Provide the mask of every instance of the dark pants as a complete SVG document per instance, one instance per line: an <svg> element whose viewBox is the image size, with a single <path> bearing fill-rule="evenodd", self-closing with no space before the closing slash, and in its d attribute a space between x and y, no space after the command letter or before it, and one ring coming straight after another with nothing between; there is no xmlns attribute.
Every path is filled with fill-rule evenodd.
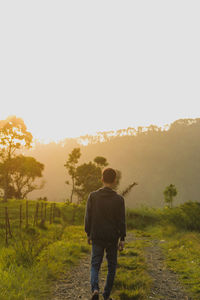
<svg viewBox="0 0 200 300"><path fill-rule="evenodd" d="M104 244L95 243L93 240L92 246L92 250L91 269L91 286L92 292L95 290L99 290L99 272L103 258L104 254L104 249L106 252L106 257L108 265L108 271L107 278L103 294L104 299L105 299L109 298L113 285L116 271L117 263L117 255L118 243L116 242L103 245Z"/></svg>

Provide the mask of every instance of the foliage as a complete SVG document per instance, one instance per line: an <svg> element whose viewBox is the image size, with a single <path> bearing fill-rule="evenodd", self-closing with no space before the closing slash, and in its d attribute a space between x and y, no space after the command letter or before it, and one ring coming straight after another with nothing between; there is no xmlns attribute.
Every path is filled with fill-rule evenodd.
<svg viewBox="0 0 200 300"><path fill-rule="evenodd" d="M27 195L34 190L43 188L43 182L39 185L34 183L36 178L41 178L42 176L42 172L44 169L44 165L39 162L34 158L21 155L20 155L11 159L10 164L10 184L9 186L12 192L9 193L10 197L12 196L13 198L22 199L26 198Z"/></svg>
<svg viewBox="0 0 200 300"><path fill-rule="evenodd" d="M174 198L177 194L177 190L175 186L176 185L170 184L171 185L167 186L163 193L164 195L164 197L165 203L169 204L169 205L172 209L173 200Z"/></svg>
<svg viewBox="0 0 200 300"><path fill-rule="evenodd" d="M101 156L97 156L94 160L94 164L95 162L97 166L101 168L103 168L107 166L108 166L108 164L107 159Z"/></svg>
<svg viewBox="0 0 200 300"><path fill-rule="evenodd" d="M16 151L22 149L23 147L30 148L32 140L32 136L30 132L28 132L24 121L20 118L14 116L0 121L0 147L1 169L0 167L1 175L1 180L0 178L1 187L4 191L4 200L7 201L8 196L9 192L10 178L10 166L11 168L10 162L12 158L16 155Z"/></svg>
<svg viewBox="0 0 200 300"><path fill-rule="evenodd" d="M71 177L72 181L72 188L71 192L70 201L72 204L73 200L73 195L75 191L75 180L77 169L77 164L79 159L81 155L80 148L74 148L71 153L70 153L67 161L65 165L64 165L68 172ZM69 184L68 180L67 182L66 180L66 184Z"/></svg>
<svg viewBox="0 0 200 300"><path fill-rule="evenodd" d="M82 227L75 226L66 228L60 232L61 225L51 225L51 229L47 231L43 231L38 229L35 235L24 236L23 244L18 242L17 247L1 248L0 251L0 275L1 279L0 292L0 299L14 300L29 299L31 300L38 299L38 300L47 299L51 296L51 292L55 280L60 278L64 272L72 266L88 252L88 246L86 243L85 234Z"/></svg>
<svg viewBox="0 0 200 300"><path fill-rule="evenodd" d="M160 209L144 207L139 209L130 210L132 209L127 209L126 216L127 214L127 227L130 229L145 229L149 227L156 226L162 226L166 228L169 224L173 226L179 231L195 231L200 232L200 203L196 202L187 202L177 207Z"/></svg>
<svg viewBox="0 0 200 300"><path fill-rule="evenodd" d="M166 265L179 275L180 280L190 294L192 294L192 299L196 300L200 300L200 280L199 282L200 274L199 254L200 252L200 235L192 233L183 233L182 234L178 233L172 236L167 238L167 242L162 244L166 258ZM163 236L165 237L164 231Z"/></svg>
<svg viewBox="0 0 200 300"><path fill-rule="evenodd" d="M92 162L88 162L90 163L85 163L77 167L76 174L76 193L79 197L79 199L85 199L89 193L102 187L102 180L101 182L102 173L101 168L94 163Z"/></svg>
<svg viewBox="0 0 200 300"><path fill-rule="evenodd" d="M84 164L77 166L78 162L79 159L81 155L80 148L74 148L70 154L66 163L64 166L67 168L68 172L71 177L72 181L72 189L70 198L69 202L72 203L73 201L73 196L75 193L78 197L78 201L79 203L83 201L84 198L85 200L90 192L99 188L102 187L102 169L108 165L107 159L101 156L98 156L94 158L93 162L84 163ZM69 184L68 180L66 183Z"/></svg>

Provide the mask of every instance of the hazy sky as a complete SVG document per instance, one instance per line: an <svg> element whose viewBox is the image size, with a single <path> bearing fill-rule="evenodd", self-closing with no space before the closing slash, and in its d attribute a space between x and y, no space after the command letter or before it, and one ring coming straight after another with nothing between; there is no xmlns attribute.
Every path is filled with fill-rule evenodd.
<svg viewBox="0 0 200 300"><path fill-rule="evenodd" d="M169 123L179 118L200 117L200 1L184 0L132 1L84 1L68 0L60 1L42 0L26 1L0 1L0 120L14 114L23 118L34 137L47 140L58 139L69 136L76 136L97 131L115 129L141 125Z"/></svg>

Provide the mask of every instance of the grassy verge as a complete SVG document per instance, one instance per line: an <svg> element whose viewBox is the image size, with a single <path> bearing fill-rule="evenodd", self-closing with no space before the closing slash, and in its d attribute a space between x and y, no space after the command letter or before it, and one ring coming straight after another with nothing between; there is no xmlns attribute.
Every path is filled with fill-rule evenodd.
<svg viewBox="0 0 200 300"><path fill-rule="evenodd" d="M163 240L161 246L166 259L165 261L166 267L170 268L177 273L181 282L193 299L198 300L200 299L200 237L200 204L196 202L188 202L172 209L166 208L162 209L144 208L127 211L128 227L142 230L137 233L141 236L149 235L151 240L153 238Z"/></svg>
<svg viewBox="0 0 200 300"><path fill-rule="evenodd" d="M38 240L39 234L38 232L35 233L31 232L33 238L28 240L23 244L18 241L15 245L9 246L8 248L4 247L0 250L0 276L1 280L0 289L0 299L5 300L38 299L48 299L53 281L59 278L67 268L69 268L75 264L89 249L85 240L85 235L81 226L71 226L64 228L62 234L57 232L62 230L60 226L56 225L51 225L51 229L48 230L48 235ZM38 242L42 240L42 244Z"/></svg>
<svg viewBox="0 0 200 300"><path fill-rule="evenodd" d="M123 252L120 253L118 257L118 266L115 280L112 294L115 300L142 300L147 299L151 283L151 279L146 270L146 267L144 255L144 249L148 244L148 240L136 240L126 244L126 247ZM107 268L104 264L103 271L105 277Z"/></svg>
<svg viewBox="0 0 200 300"><path fill-rule="evenodd" d="M200 234L196 232L179 231L173 226L169 225L165 228L161 227L154 227L149 230L153 237L158 238L165 240L165 242L161 244L166 260L166 266L175 271L178 275L180 280L185 287L187 291L191 294L193 299L198 300L200 299L200 280L199 282L200 274Z"/></svg>

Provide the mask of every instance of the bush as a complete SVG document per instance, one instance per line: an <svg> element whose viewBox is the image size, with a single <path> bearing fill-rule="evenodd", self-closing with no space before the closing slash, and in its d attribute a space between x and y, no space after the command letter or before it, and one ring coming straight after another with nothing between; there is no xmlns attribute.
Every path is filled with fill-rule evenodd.
<svg viewBox="0 0 200 300"><path fill-rule="evenodd" d="M200 231L200 203L194 202L187 202L177 207L171 209L167 208L162 212L164 224L165 223L170 223L175 225L178 229L183 230L196 231Z"/></svg>
<svg viewBox="0 0 200 300"><path fill-rule="evenodd" d="M131 210L127 209L126 218L127 228L130 229L137 229L141 230L151 225L151 226L158 222L159 221L161 216L159 214L155 209L143 208L144 209Z"/></svg>

